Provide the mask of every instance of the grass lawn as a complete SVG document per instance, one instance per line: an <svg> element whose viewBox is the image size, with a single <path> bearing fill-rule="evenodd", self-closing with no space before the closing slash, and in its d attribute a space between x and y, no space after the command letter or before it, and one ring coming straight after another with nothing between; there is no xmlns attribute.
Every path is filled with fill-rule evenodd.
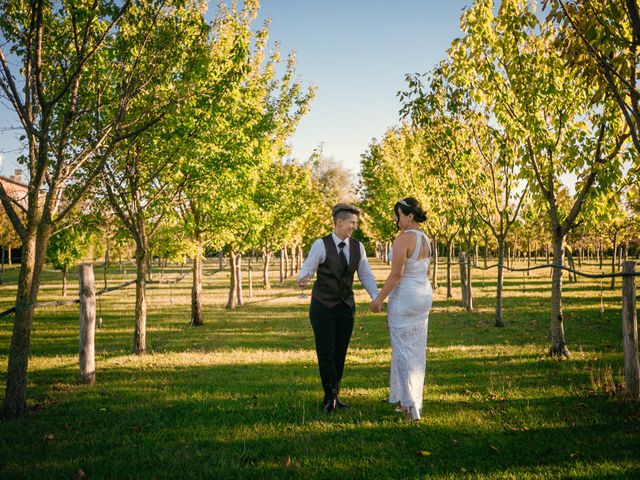
<svg viewBox="0 0 640 480"><path fill-rule="evenodd" d="M39 309L33 329L29 381L30 415L20 420L0 420L0 479L128 479L285 478L574 479L640 479L640 403L611 392L622 375L621 288L604 289L604 315L600 314L600 281L580 279L578 284L565 283L564 307L570 360L556 361L545 356L550 344L548 271L534 271L530 277L507 273L504 308L505 328L493 328L494 274L475 270L474 277L475 312L465 312L456 300L447 300L443 279L436 294L429 327L424 416L418 424L409 424L387 403L390 351L385 316L368 313L366 293L357 285L358 310L341 396L352 407L328 416L322 412L322 396L307 311L309 299L300 299L291 279L267 292L255 287L254 297L236 311L225 311L227 272L205 276L205 326L189 328L190 276L172 287L156 284L149 286L148 355L132 356L134 287L106 295L98 301L103 324L96 334L97 385L78 386L78 306ZM0 319L0 399L4 394L12 316ZM8 269L0 294L0 309L13 305L17 270ZM47 271L39 300L57 299L59 295L60 273ZM109 272L109 285L134 277L131 265L126 273L115 267ZM387 266L372 260L379 283L386 277ZM71 275L69 297L77 295L77 279ZM164 275L173 279L180 274L176 267ZM102 287L101 270L96 268L97 284ZM453 297L460 297L456 282ZM210 274L217 263L206 266ZM582 269L597 271L593 264Z"/></svg>

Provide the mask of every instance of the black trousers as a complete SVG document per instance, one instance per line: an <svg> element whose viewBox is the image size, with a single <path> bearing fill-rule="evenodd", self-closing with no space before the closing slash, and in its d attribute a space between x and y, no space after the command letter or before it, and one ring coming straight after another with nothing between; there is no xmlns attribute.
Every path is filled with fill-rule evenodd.
<svg viewBox="0 0 640 480"><path fill-rule="evenodd" d="M353 329L355 309L342 302L330 309L312 297L310 307L310 321L314 334L316 350L321 380L324 392L324 402L339 394L339 387L343 374L346 355Z"/></svg>

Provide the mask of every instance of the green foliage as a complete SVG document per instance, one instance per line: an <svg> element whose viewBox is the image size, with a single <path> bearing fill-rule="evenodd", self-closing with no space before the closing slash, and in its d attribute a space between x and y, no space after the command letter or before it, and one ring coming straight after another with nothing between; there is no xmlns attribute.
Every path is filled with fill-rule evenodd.
<svg viewBox="0 0 640 480"><path fill-rule="evenodd" d="M291 242L299 243L306 232L308 212L313 211L315 206L310 168L301 166L294 163L281 163L276 161L262 175L255 194L255 203L260 212L260 223L262 227L259 237L259 243L265 252L272 252L280 249Z"/></svg>
<svg viewBox="0 0 640 480"><path fill-rule="evenodd" d="M548 19L560 29L555 45L562 53L569 67L594 85L596 98L608 97L614 98L626 122L637 153L640 152L640 106L638 102L638 87L636 81L640 72L638 59L640 40L640 12L637 0L618 2L603 0L545 0L544 4L548 6ZM636 158L636 175L638 163Z"/></svg>
<svg viewBox="0 0 640 480"><path fill-rule="evenodd" d="M295 74L295 57L291 53L287 58L282 75L277 78L276 71L281 62L279 49L268 52L268 23L255 32L252 24L258 13L258 1L245 2L241 10L221 4L212 29L213 36L203 60L203 71L190 82L198 93L197 100L188 106L178 119L189 133L184 139L185 149L179 166L185 179L178 210L185 227L193 255L201 255L206 248L220 249L226 247L236 251L259 246L262 233L270 227L270 215L260 203L266 185L273 184L270 174L276 174L277 165L288 150L287 143L301 117L308 111L308 105L314 94L314 88L304 91L300 83L293 81ZM286 182L277 185L283 198L293 195Z"/></svg>
<svg viewBox="0 0 640 480"><path fill-rule="evenodd" d="M71 267L75 265L88 254L95 231L91 226L80 224L73 224L63 228L51 237L47 251L47 260L53 264L54 268L66 271Z"/></svg>
<svg viewBox="0 0 640 480"><path fill-rule="evenodd" d="M595 195L606 192L622 175L625 150L622 118L611 96L597 96L597 85L568 68L562 54L556 47L558 31L552 24L538 19L529 1L514 1L503 3L497 15L493 14L492 1L479 1L463 15L462 26L465 36L453 43L450 55L454 69L453 81L468 90L471 98L491 113L492 121L511 138L518 139L514 152L522 160L517 169L536 187L536 193L546 200L553 227L561 225L566 234L574 225L584 203L589 202ZM566 209L559 209L556 194L562 187L562 175L572 174L578 179L575 196Z"/></svg>

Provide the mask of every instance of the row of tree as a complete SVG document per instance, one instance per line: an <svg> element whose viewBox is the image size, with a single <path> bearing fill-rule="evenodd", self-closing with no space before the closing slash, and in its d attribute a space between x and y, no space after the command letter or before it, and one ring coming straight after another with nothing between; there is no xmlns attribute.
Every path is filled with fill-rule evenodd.
<svg viewBox="0 0 640 480"><path fill-rule="evenodd" d="M404 123L389 130L381 141L374 140L362 158L361 195L373 238L388 242L395 230L388 212L397 199L407 195L417 196L429 214L427 228L437 249L438 242L446 244L449 295L452 244L459 241L470 259L473 246L492 240L498 259L495 324L503 327L502 298L503 274L507 246L550 245L553 265L565 265L565 254L573 261L567 242L577 249L599 250L611 246L615 256L620 243L638 242L638 185L639 150L638 127L640 93L637 88L639 29L637 1L627 1L624 6L594 0L548 2L547 16L537 12L535 0L504 0L497 9L492 0L478 0L461 16L462 37L453 41L447 55L428 75L407 75L408 90L400 93ZM562 269L552 269L551 310L551 355L568 356L562 309Z"/></svg>
<svg viewBox="0 0 640 480"><path fill-rule="evenodd" d="M238 263L243 251L261 251L265 261L264 286L269 288L268 265L274 251L298 250L306 235L316 235L329 226L331 204L343 193L336 179L345 173L317 152L305 164L281 160L289 155L288 141L314 95L314 88L305 89L295 78L295 55L285 57L268 45L269 23L255 27L259 1L247 0L239 7L220 2L214 20L206 20L207 2L186 0L92 1L66 3L6 1L0 5L0 93L14 111L23 131L24 155L17 159L27 172L28 192L26 199L17 199L0 184L0 201L11 226L5 233L15 235L22 248L3 414L10 418L26 414L27 376L31 331L44 263L49 259L64 272L85 254L88 246L104 239L105 268L113 252L132 241L135 250L136 290L133 351L140 354L146 351L146 289L152 257L190 259L193 269L191 324L202 325L202 261L206 252L225 252L232 267L228 308L242 298L238 290Z"/></svg>

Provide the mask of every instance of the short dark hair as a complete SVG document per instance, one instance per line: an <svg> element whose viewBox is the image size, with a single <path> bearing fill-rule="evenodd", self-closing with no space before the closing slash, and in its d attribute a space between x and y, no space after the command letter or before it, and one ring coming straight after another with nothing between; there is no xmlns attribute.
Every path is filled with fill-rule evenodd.
<svg viewBox="0 0 640 480"><path fill-rule="evenodd" d="M339 203L334 206L332 210L334 224L338 218L346 218L346 214L354 214L359 217L360 213L360 209L352 204L343 203Z"/></svg>

